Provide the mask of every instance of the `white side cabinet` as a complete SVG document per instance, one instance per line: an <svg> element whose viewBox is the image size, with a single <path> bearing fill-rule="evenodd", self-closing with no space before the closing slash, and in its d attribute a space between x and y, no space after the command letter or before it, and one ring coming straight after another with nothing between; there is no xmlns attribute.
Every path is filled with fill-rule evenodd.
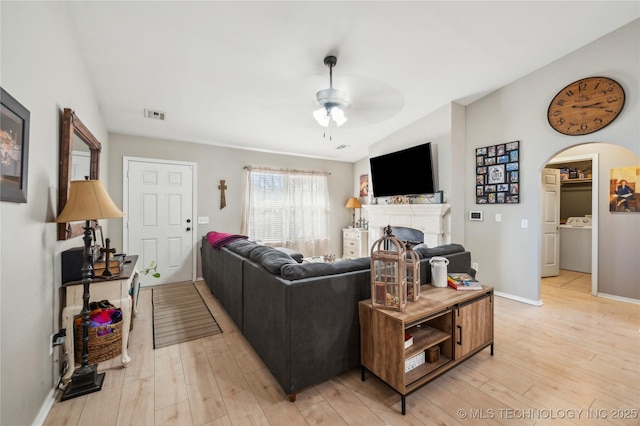
<svg viewBox="0 0 640 426"><path fill-rule="evenodd" d="M368 250L368 231L363 229L353 228L343 229L343 259L350 259L362 257L366 257L369 255Z"/></svg>
<svg viewBox="0 0 640 426"><path fill-rule="evenodd" d="M123 367L128 367L131 359L128 353L129 336L133 304L130 292L137 298L139 286L139 282L136 278L138 255L128 255L119 275L110 280L94 280L90 286L90 297L91 301L107 300L122 310L122 344L121 361ZM62 378L63 383L68 383L71 379L75 366L76 361L82 361L75 359L74 336L74 317L82 312L84 304L84 286L82 281L75 281L63 284L66 294L66 302L62 312L62 325L67 331L64 346L69 368Z"/></svg>

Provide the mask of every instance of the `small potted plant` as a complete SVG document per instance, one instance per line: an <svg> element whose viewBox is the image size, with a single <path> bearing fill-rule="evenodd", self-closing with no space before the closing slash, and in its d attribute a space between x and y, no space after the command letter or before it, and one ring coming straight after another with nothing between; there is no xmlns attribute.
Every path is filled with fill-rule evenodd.
<svg viewBox="0 0 640 426"><path fill-rule="evenodd" d="M157 270L158 265L153 259L148 267L144 268L139 271L139 275L143 274L147 275L151 274L151 276L158 279L161 275ZM134 295L134 290L133 286L130 290L130 294L133 298L136 307L138 300L141 286L139 284L137 287L137 294ZM133 326L133 321L132 324Z"/></svg>
<svg viewBox="0 0 640 426"><path fill-rule="evenodd" d="M140 272L145 274L143 275L148 275L151 273L154 278L158 278L162 275L158 272L157 273L157 268L158 266L154 260L152 260L150 264L147 268L142 269Z"/></svg>

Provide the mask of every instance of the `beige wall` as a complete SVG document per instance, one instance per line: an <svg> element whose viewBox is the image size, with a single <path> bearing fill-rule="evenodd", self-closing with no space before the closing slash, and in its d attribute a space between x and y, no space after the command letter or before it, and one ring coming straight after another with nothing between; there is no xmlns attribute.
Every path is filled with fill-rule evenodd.
<svg viewBox="0 0 640 426"><path fill-rule="evenodd" d="M62 110L66 107L72 108L103 144L105 158L108 151L108 137L89 76L84 66L66 15L65 6L59 2L3 2L0 25L2 87L30 111L30 125L28 191L27 204L0 202L0 321L1 333L0 346L1 401L0 425L28 425L44 419L52 400L59 371L60 349L49 355L50 335L60 329L60 251L83 244L80 238L64 242L57 242L56 225L52 222L57 214L58 156ZM103 176L106 180L106 158L102 159Z"/></svg>
<svg viewBox="0 0 640 426"><path fill-rule="evenodd" d="M637 284L640 271L637 255L640 251L640 214L609 214L608 209L608 178L610 168L637 165L640 152L640 105L636 94L640 92L640 23L636 21L503 88L465 107L453 103L445 106L378 142L371 147L369 154L374 156L430 141L435 147L437 182L451 208L445 228L445 241L462 243L472 254L472 261L478 263L480 280L495 287L498 293L529 303L540 304L540 240L541 226L540 185L541 171L549 160L567 148L584 143L577 152L598 153L600 167L600 196L606 201L599 203L600 219L598 273L599 293L625 299L640 300L640 288ZM624 111L613 124L594 134L578 137L563 136L550 128L546 118L548 104L558 91L571 82L590 75L602 75L612 77L621 83L627 94ZM475 148L516 140L521 141L521 203L516 205L475 205ZM358 183L359 175L369 173L368 157L355 163L354 190ZM472 222L467 219L469 210L482 210L485 218L483 222ZM501 214L502 222L494 222L495 213ZM528 221L528 227L523 229L520 222L524 219Z"/></svg>
<svg viewBox="0 0 640 426"><path fill-rule="evenodd" d="M640 105L637 95L640 91L640 21L636 20L618 30L503 88L468 106L466 110L466 168L473 171L475 164L474 148L515 140L521 141L521 185L520 189L521 203L517 205L475 205L473 179L466 179L466 210L473 209L484 210L485 222L466 222L466 243L479 267L478 277L482 281L495 286L497 291L530 302L542 300L539 283L541 251L540 247L541 219L540 189L541 171L549 160L567 148L584 143L584 151L598 153L600 167L599 240L598 278L600 292L623 298L640 299L640 287L637 283L640 276L640 263L636 260L640 249L640 214L619 215L607 212L609 168L637 165L640 152ZM556 132L547 123L546 114L549 103L558 91L568 84L583 77L601 75L616 79L624 87L627 97L623 112L611 125L593 134L582 136L566 136ZM493 219L496 213L502 214L502 222L496 223ZM528 220L529 228L523 229L520 225L523 219Z"/></svg>
<svg viewBox="0 0 640 426"><path fill-rule="evenodd" d="M198 243L207 232L212 231L240 233L244 188L244 165L259 165L271 167L322 171L328 173L331 219L331 229L330 252L342 256L342 235L341 230L351 222L351 211L344 207L349 197L354 196L350 183L354 180L352 163L314 159L207 145L146 138L117 134L111 134L110 139L109 170L109 191L116 202L122 206L123 164L123 156L195 162L197 166L197 212L194 218L194 224L198 237ZM110 237L116 247L122 247L122 220L112 222ZM226 206L223 210L219 208L220 194L218 186L221 179L227 181ZM197 216L209 216L209 225L197 225ZM198 274L200 274L199 257L199 250L196 246L196 257L198 261Z"/></svg>

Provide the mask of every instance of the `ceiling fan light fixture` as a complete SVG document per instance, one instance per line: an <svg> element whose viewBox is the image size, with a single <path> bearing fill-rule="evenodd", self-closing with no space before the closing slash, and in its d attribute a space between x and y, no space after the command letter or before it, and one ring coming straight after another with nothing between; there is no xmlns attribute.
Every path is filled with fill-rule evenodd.
<svg viewBox="0 0 640 426"><path fill-rule="evenodd" d="M332 68L337 64L337 58L334 56L329 56L324 59L324 64L330 67L330 88L321 90L316 93L316 98L321 107L313 113L314 117L319 124L324 127L328 127L331 118L339 127L347 121L344 111L349 110L351 103L345 91L333 88L332 81Z"/></svg>
<svg viewBox="0 0 640 426"><path fill-rule="evenodd" d="M323 107L313 112L313 115L315 119L318 123L319 124L324 127L328 127L330 119L330 117L327 110Z"/></svg>
<svg viewBox="0 0 640 426"><path fill-rule="evenodd" d="M341 107L335 106L330 109L330 114L332 118L336 123L339 126L343 125L347 120Z"/></svg>

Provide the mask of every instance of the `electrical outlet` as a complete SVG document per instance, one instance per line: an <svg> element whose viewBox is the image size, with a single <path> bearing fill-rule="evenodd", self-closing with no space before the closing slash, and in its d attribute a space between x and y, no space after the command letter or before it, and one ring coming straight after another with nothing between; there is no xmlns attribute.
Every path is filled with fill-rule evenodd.
<svg viewBox="0 0 640 426"><path fill-rule="evenodd" d="M473 264L472 262L472 268L477 272L479 271L479 267L478 263L474 262Z"/></svg>
<svg viewBox="0 0 640 426"><path fill-rule="evenodd" d="M526 219L522 219L521 222L521 228L525 229L528 228L528 220Z"/></svg>
<svg viewBox="0 0 640 426"><path fill-rule="evenodd" d="M500 213L496 213L495 216L495 222L501 222L501 215Z"/></svg>

